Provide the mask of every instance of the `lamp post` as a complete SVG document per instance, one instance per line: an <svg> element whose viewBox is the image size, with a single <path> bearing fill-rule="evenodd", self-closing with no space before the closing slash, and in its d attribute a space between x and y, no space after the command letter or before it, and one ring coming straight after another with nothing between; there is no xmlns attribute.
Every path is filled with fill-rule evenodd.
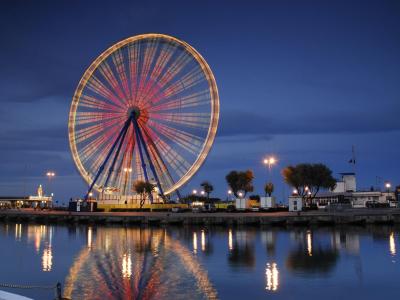
<svg viewBox="0 0 400 300"><path fill-rule="evenodd" d="M127 192L127 186L129 186L129 181L130 175L128 175L132 172L132 168L124 168L123 170L125 174L124 182L123 195L124 196L126 196ZM118 197L118 205L120 199ZM125 200L127 200L126 198Z"/></svg>
<svg viewBox="0 0 400 300"><path fill-rule="evenodd" d="M48 171L46 174L47 178L48 176L49 189L49 193L51 194L53 193L50 193L51 187L51 182L52 178L56 177L55 176L55 172L53 171Z"/></svg>
<svg viewBox="0 0 400 300"><path fill-rule="evenodd" d="M263 161L264 164L268 166L268 181L270 181L271 171L272 166L277 162L276 158L272 156L265 158Z"/></svg>
<svg viewBox="0 0 400 300"><path fill-rule="evenodd" d="M230 190L227 191L228 196L227 200L230 201L232 196L232 191Z"/></svg>
<svg viewBox="0 0 400 300"><path fill-rule="evenodd" d="M385 185L387 192L388 194L390 192L391 184L390 182L386 182Z"/></svg>

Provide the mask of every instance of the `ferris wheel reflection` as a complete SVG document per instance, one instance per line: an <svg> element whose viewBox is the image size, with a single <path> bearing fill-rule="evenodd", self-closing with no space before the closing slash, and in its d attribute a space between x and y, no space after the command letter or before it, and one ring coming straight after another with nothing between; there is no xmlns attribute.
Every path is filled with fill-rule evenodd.
<svg viewBox="0 0 400 300"><path fill-rule="evenodd" d="M195 254L177 239L170 236L167 230L151 228L97 228L90 247L84 247L76 258L65 280L64 289L64 297L74 299L84 294L86 299L169 299L178 294L187 293L187 296L204 299L217 299L217 293L209 279L207 273L198 262ZM206 233L202 231L199 238L200 250L206 249ZM197 234L195 231L193 245L197 247ZM182 292L182 285L188 287Z"/></svg>

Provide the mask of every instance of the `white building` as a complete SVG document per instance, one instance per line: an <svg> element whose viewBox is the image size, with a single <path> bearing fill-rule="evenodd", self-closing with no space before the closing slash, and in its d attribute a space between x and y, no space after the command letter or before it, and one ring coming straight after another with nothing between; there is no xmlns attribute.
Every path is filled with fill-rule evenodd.
<svg viewBox="0 0 400 300"><path fill-rule="evenodd" d="M358 191L357 189L355 173L341 173L342 177L337 183L334 190L326 192L319 192L312 201L317 207L322 209L330 205L350 205L354 208L362 208L380 205L386 205L392 207L396 207L397 203L394 192L388 191L384 192L375 190L363 191ZM298 195L289 196L289 211L291 202L299 199Z"/></svg>
<svg viewBox="0 0 400 300"><path fill-rule="evenodd" d="M290 197L289 198L289 211L294 212L301 211L303 206L303 202L301 197L296 196L292 196Z"/></svg>
<svg viewBox="0 0 400 300"><path fill-rule="evenodd" d="M260 200L260 207L264 209L275 208L276 206L276 201L275 197L271 197L273 196L269 197L261 197Z"/></svg>

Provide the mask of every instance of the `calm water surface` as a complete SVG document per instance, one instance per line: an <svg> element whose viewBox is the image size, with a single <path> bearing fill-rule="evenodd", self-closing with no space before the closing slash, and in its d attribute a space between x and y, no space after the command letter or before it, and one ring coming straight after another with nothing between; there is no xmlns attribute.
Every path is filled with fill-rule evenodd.
<svg viewBox="0 0 400 300"><path fill-rule="evenodd" d="M30 224L0 223L0 283L53 285L58 281L62 283L64 296L73 299L257 299L352 299L400 299L400 283L399 238L400 228L388 226L372 227L326 227L317 229L309 228L236 228L178 227L161 228L37 225ZM53 292L44 290L14 290L4 289L37 299L53 299Z"/></svg>

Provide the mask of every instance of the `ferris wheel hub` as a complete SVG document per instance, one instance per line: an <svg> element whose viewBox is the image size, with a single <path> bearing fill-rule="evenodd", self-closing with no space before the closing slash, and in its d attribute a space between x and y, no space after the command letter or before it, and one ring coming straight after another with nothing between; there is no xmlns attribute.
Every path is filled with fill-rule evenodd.
<svg viewBox="0 0 400 300"><path fill-rule="evenodd" d="M127 116L128 118L132 116L137 120L138 118L139 120L140 114L140 109L136 106L131 106L133 107L129 107L127 111Z"/></svg>

